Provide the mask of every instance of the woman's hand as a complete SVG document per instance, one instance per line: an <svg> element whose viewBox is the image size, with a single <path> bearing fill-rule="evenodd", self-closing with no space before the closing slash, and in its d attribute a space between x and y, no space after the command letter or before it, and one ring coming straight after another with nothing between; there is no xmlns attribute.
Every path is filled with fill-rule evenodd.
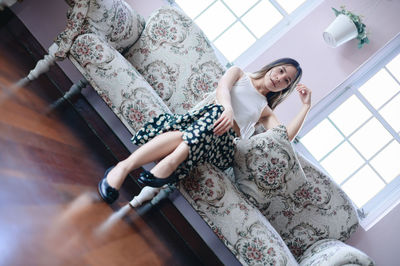
<svg viewBox="0 0 400 266"><path fill-rule="evenodd" d="M301 100L304 105L308 105L311 106L311 90L304 85L302 84L298 84L296 87L296 89L298 92Z"/></svg>
<svg viewBox="0 0 400 266"><path fill-rule="evenodd" d="M222 135L230 129L233 125L233 111L231 108L229 109L226 108L223 112L219 118L214 124L214 134L218 135Z"/></svg>

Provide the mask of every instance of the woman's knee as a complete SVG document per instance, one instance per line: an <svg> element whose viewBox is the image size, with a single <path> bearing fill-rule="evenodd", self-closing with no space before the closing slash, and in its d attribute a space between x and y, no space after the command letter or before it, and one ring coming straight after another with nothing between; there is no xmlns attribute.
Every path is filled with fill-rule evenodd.
<svg viewBox="0 0 400 266"><path fill-rule="evenodd" d="M188 144L184 141L182 140L180 144L179 144L177 148L181 149L181 151L184 156L188 156L189 154L190 148Z"/></svg>
<svg viewBox="0 0 400 266"><path fill-rule="evenodd" d="M185 132L178 131L174 131L178 139L179 138L181 141L184 133Z"/></svg>
<svg viewBox="0 0 400 266"><path fill-rule="evenodd" d="M182 137L184 133L180 131L169 131L164 133L165 134L170 136L170 140L178 142L182 140ZM161 136L163 135L158 135Z"/></svg>
<svg viewBox="0 0 400 266"><path fill-rule="evenodd" d="M161 150L163 150L167 149L169 153L177 147L182 140L183 133L179 131L169 131L158 135L148 142L152 144L153 145L159 146Z"/></svg>
<svg viewBox="0 0 400 266"><path fill-rule="evenodd" d="M165 158L168 160L168 164L172 167L178 167L180 163L181 163L188 157L189 153L189 148L188 144L183 141L181 141L181 142L172 153L168 156Z"/></svg>

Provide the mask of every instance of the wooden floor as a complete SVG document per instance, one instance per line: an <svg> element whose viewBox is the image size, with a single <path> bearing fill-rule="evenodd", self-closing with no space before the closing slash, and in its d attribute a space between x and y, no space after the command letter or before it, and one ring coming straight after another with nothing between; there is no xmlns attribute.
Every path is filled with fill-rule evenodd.
<svg viewBox="0 0 400 266"><path fill-rule="evenodd" d="M13 83L26 75L35 63L30 54L8 30L0 24L0 209L0 265L199 265L199 261L175 233L166 221L155 212L140 216L132 209L126 218L118 221L107 230L100 231L101 225L114 213L130 199L131 195L123 194L120 200L111 207L100 200L96 190L97 184L105 169L117 162L74 109L67 106L48 115L45 114L48 105L61 95L45 75L25 87L15 90L11 88Z"/></svg>

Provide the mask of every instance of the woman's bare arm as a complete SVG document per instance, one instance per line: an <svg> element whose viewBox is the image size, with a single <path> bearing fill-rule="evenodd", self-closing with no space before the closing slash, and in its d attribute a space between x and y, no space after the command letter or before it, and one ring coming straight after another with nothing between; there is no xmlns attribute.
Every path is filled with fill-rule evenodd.
<svg viewBox="0 0 400 266"><path fill-rule="evenodd" d="M302 126L311 107L311 90L302 84L298 84L296 88L298 92L303 105L302 106L300 110L297 114L287 126L287 129L290 141L291 141L296 137Z"/></svg>
<svg viewBox="0 0 400 266"><path fill-rule="evenodd" d="M240 68L236 67L232 67L226 71L226 72L222 77L219 82L216 91L216 95L218 103L224 107L224 111L217 121L215 122L214 127L214 133L217 135L221 135L228 131L233 125L233 111L231 103L230 91L234 84L243 76L244 72Z"/></svg>
<svg viewBox="0 0 400 266"><path fill-rule="evenodd" d="M296 137L302 126L309 111L311 107L311 92L308 88L301 84L300 84L295 88L299 93L300 98L303 104L300 110L288 125L286 126L288 134L289 140L292 141ZM267 130L277 126L281 124L276 116L271 109L267 106L263 111L260 121Z"/></svg>

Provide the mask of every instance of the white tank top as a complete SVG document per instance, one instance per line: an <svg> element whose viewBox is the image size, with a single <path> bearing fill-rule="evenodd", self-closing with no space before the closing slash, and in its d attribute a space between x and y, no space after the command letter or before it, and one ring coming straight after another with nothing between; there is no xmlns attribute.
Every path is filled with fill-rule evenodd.
<svg viewBox="0 0 400 266"><path fill-rule="evenodd" d="M257 91L257 90L253 85L247 73L245 73L234 85L231 90L231 102L234 114L234 118L240 130L240 134L242 139L246 139L250 138L253 134L255 130L255 125L259 120L261 116L262 112L268 103L266 97Z"/></svg>

